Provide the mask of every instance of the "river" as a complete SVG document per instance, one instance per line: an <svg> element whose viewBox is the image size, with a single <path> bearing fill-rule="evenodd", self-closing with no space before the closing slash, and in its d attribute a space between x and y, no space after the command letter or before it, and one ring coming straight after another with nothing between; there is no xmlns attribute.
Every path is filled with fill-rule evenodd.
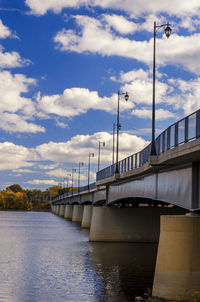
<svg viewBox="0 0 200 302"><path fill-rule="evenodd" d="M45 212L2 212L0 214L0 302L7 302L119 302L134 301L135 296L143 294L147 289L152 287L154 269L156 257L157 245L153 244L115 243L92 243L88 241L89 235L89 230L81 229L79 223L73 223L51 213Z"/></svg>

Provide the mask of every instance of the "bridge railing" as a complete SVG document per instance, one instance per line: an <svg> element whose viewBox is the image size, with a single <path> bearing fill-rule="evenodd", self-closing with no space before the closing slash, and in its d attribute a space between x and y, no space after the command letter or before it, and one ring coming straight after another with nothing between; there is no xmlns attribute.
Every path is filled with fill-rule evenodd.
<svg viewBox="0 0 200 302"><path fill-rule="evenodd" d="M65 199L68 197L72 197L75 194L83 192L88 190L88 185L85 185L85 186L75 189L74 190L67 193L65 193L56 197L53 200L52 198L52 202L54 202ZM89 190L95 189L96 188L96 184L95 182L90 184L89 185Z"/></svg>
<svg viewBox="0 0 200 302"><path fill-rule="evenodd" d="M156 146L157 156L164 152L177 146L200 137L200 110L197 111L189 115L175 123L171 125L165 130L157 137L155 142ZM118 162L119 173L121 174L130 170L136 169L144 165L148 160L150 155L151 143L142 150ZM114 176L116 167L116 163L103 169L96 173L96 181Z"/></svg>

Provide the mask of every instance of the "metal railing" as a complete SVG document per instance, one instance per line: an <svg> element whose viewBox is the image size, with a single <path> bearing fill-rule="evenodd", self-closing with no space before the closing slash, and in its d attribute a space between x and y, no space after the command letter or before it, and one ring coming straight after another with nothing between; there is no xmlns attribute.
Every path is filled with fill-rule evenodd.
<svg viewBox="0 0 200 302"><path fill-rule="evenodd" d="M84 185L86 186L81 187L78 189L76 189L67 193L65 193L56 197L53 200L52 198L52 202L54 202L65 199L69 197L72 197L74 195L88 190L88 185ZM96 183L91 183L89 186L89 190L95 189L96 187Z"/></svg>
<svg viewBox="0 0 200 302"><path fill-rule="evenodd" d="M156 146L157 156L164 152L177 146L200 137L200 110L197 111L189 115L175 123L171 125L165 130L157 137L155 142ZM150 155L151 143L142 150L118 162L119 172L120 174L131 170L136 169L144 165L148 160ZM114 176L115 172L116 164L114 164L103 169L96 173L96 179L97 181Z"/></svg>

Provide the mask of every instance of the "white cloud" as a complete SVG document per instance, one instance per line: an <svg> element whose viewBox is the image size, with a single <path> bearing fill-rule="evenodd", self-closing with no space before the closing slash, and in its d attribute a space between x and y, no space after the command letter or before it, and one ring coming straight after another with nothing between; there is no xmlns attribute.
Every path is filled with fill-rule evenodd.
<svg viewBox="0 0 200 302"><path fill-rule="evenodd" d="M127 34L131 33L133 34L138 28L137 24L128 20L123 16L116 15L112 14L114 15L104 15L103 18L106 21L107 25L111 27L118 32L122 34Z"/></svg>
<svg viewBox="0 0 200 302"><path fill-rule="evenodd" d="M35 156L33 152L27 148L19 145L16 145L10 142L3 142L5 143L0 143L0 170L13 170L23 167L29 167L33 165L30 161L32 161Z"/></svg>
<svg viewBox="0 0 200 302"><path fill-rule="evenodd" d="M117 35L107 26L102 22L91 17L78 15L74 17L77 23L80 27L80 32L76 32L72 30L63 29L57 33L54 39L59 49L63 51L71 51L79 53L93 53L105 56L113 56L115 55L135 59L151 66L152 62L153 44L153 39L146 41L140 41L132 40ZM157 65L161 65L170 64L179 65L188 70L195 73L200 73L200 67L196 62L198 61L200 50L200 34L197 33L189 36L180 36L176 34L172 34L168 40L163 34L162 38L157 37L157 55L156 57Z"/></svg>
<svg viewBox="0 0 200 302"><path fill-rule="evenodd" d="M110 163L112 160L112 135L106 132L99 132L92 135L77 135L73 137L67 142L60 143L50 142L47 144L43 144L39 146L35 149L40 156L41 160L50 160L56 162L70 162L77 163L82 160L86 165L88 162L88 156L89 152L95 153L95 157L91 159L91 163L97 163L98 143L100 141L105 141L106 147L102 149L101 156L101 163ZM124 158L144 148L147 143L143 138L132 135L125 133L120 133L120 158Z"/></svg>
<svg viewBox="0 0 200 302"><path fill-rule="evenodd" d="M36 112L35 106L32 100L21 95L28 92L30 85L35 85L36 81L32 78L28 78L22 74L17 74L13 75L8 71L0 71L0 128L6 131L13 132L29 132L34 133L39 132L43 132L46 130L40 126L33 123L28 122L28 120L32 119Z"/></svg>
<svg viewBox="0 0 200 302"><path fill-rule="evenodd" d="M68 89L64 90L63 94L59 95L43 96L38 95L37 100L39 109L43 112L47 114L55 114L59 116L72 117L82 114L86 113L90 109L103 110L111 113L116 112L117 100L117 94L113 94L110 98L106 97L101 98L96 91L89 91L88 89L75 87L75 88ZM133 104L130 102L123 102L121 105L121 111L124 111L133 108Z"/></svg>
<svg viewBox="0 0 200 302"><path fill-rule="evenodd" d="M3 24L1 18L0 21L0 39L4 39L9 37L13 35L12 34L8 27Z"/></svg>
<svg viewBox="0 0 200 302"><path fill-rule="evenodd" d="M156 110L156 120L162 120L170 118L176 118L176 115L174 113L164 109L161 108ZM140 118L152 118L152 110L147 108L144 108L140 109L136 109L132 111L132 115L135 115L139 117Z"/></svg>
<svg viewBox="0 0 200 302"><path fill-rule="evenodd" d="M31 62L30 60L21 58L21 57L18 53L14 51L10 52L4 52L4 48L0 45L0 68L13 68L25 66L30 64Z"/></svg>
<svg viewBox="0 0 200 302"><path fill-rule="evenodd" d="M179 0L173 1L174 0L164 1L156 0L152 1L144 0L128 0L124 1L118 0L52 0L47 0L43 1L37 0L26 0L25 3L30 8L32 13L38 15L42 15L46 13L50 10L55 13L59 13L63 9L72 7L77 8L84 5L87 6L98 6L104 8L111 8L124 11L135 16L145 14L145 15L162 13L176 15L181 16L194 15L198 15L200 10L200 5L198 0L194 0L186 1Z"/></svg>
<svg viewBox="0 0 200 302"><path fill-rule="evenodd" d="M47 180L41 179L35 179L31 180L24 183L35 185L50 185L55 186L53 185L58 185L58 182L54 181L55 180L45 179Z"/></svg>
<svg viewBox="0 0 200 302"><path fill-rule="evenodd" d="M58 178L67 178L67 174L71 174L72 173L71 171L69 172L65 170L60 168L61 169L57 169L45 172L45 174ZM79 176L78 172L77 174L78 169L77 167L76 172L74 172L73 177L74 182L77 182L77 180ZM85 180L87 179L87 175L85 175L82 173L83 169L81 169L80 178L80 180ZM72 183L71 182L72 177L70 177L70 180L69 178L68 183Z"/></svg>
<svg viewBox="0 0 200 302"><path fill-rule="evenodd" d="M52 164L50 165L41 165L37 166L41 169L46 170L52 170L58 167L60 165L58 164Z"/></svg>

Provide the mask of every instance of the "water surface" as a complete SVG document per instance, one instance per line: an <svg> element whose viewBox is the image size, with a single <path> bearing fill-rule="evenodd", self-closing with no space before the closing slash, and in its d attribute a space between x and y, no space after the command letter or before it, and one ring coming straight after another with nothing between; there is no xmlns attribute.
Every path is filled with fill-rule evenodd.
<svg viewBox="0 0 200 302"><path fill-rule="evenodd" d="M119 302L134 301L134 297L143 293L152 286L154 268L156 255L157 245L153 244L106 243L89 243L88 240L89 231L80 228L79 224L68 221L51 213L21 212L0 212L0 302L77 302L81 301L88 302Z"/></svg>

